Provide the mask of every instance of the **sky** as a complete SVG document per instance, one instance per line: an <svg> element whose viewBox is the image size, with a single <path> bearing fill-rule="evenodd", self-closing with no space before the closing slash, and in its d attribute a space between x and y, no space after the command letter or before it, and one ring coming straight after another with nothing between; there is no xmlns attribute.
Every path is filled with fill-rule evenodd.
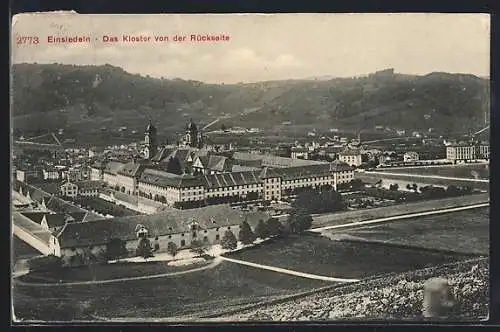
<svg viewBox="0 0 500 332"><path fill-rule="evenodd" d="M413 74L425 74L436 71L488 76L490 69L490 16L485 14L294 14L174 15L88 15L64 13L16 15L12 22L12 63L58 63L82 65L94 65L109 64L121 67L128 72L157 77L191 79L211 83L234 83L324 76L347 77L363 75L391 67L398 73ZM102 43L104 35L120 38L124 35L145 36L170 36L169 42L131 43ZM192 34L229 35L229 41L213 42L174 42L172 35L188 35ZM47 43L47 36L91 36L91 43L55 45ZM40 43L33 45L16 43L18 37L38 36Z"/></svg>

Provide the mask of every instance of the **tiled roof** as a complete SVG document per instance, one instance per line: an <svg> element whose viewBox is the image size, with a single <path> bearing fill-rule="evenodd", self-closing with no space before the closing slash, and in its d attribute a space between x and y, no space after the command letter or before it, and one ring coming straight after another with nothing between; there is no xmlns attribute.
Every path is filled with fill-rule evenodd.
<svg viewBox="0 0 500 332"><path fill-rule="evenodd" d="M345 150L347 151L343 151L339 153L339 155L344 156L357 156L361 155L361 152L356 150Z"/></svg>
<svg viewBox="0 0 500 332"><path fill-rule="evenodd" d="M228 173L208 175L203 175L202 178L206 188L216 188L233 186L251 184L256 184L260 182L259 175L260 171L246 171L248 172Z"/></svg>
<svg viewBox="0 0 500 332"><path fill-rule="evenodd" d="M66 214L46 214L45 217L47 224L50 229L55 228L61 227L65 225L67 217Z"/></svg>
<svg viewBox="0 0 500 332"><path fill-rule="evenodd" d="M43 218L43 216L47 214L47 212L22 212L21 214L35 222L39 224L40 224Z"/></svg>
<svg viewBox="0 0 500 332"><path fill-rule="evenodd" d="M345 163L337 161L333 161L335 162L315 165L293 167L283 168L264 168L259 177L264 178L280 177L283 180L291 180L319 176L327 176L331 174L331 172L336 172L352 170L352 167L351 167Z"/></svg>
<svg viewBox="0 0 500 332"><path fill-rule="evenodd" d="M99 181L94 181L88 180L90 181L83 181L75 182L75 183L78 187L79 190L84 189L98 189L102 187L103 187L103 182Z"/></svg>
<svg viewBox="0 0 500 332"><path fill-rule="evenodd" d="M115 161L111 161L107 163L104 169L104 171L105 173L116 174L122 170L124 168L125 164L126 163Z"/></svg>
<svg viewBox="0 0 500 332"><path fill-rule="evenodd" d="M68 216L72 218L67 220L69 221L67 222L82 222L84 219L87 212L72 212L67 214L69 215Z"/></svg>
<svg viewBox="0 0 500 332"><path fill-rule="evenodd" d="M152 161L158 162L169 158L167 158L175 149L176 148L168 147L162 147L159 151L152 159Z"/></svg>
<svg viewBox="0 0 500 332"><path fill-rule="evenodd" d="M210 155L209 158L208 165L208 169L222 172L225 171L230 171L231 169L231 164L230 160L226 157L217 155Z"/></svg>
<svg viewBox="0 0 500 332"><path fill-rule="evenodd" d="M201 230L206 229L239 225L246 219L252 227L256 226L259 220L266 220L270 217L262 212L244 212L240 210L233 209L227 205L217 205L194 209L170 211L152 215L142 215L123 217L90 222L67 224L59 238L61 248L75 247L89 245L106 244L111 238L119 238L123 240L131 240L136 239L135 227L141 223L149 232L149 236L152 237L187 232L191 231L190 224L195 221Z"/></svg>
<svg viewBox="0 0 500 332"><path fill-rule="evenodd" d="M152 169L146 168L139 178L139 181L142 182L163 187L174 187L178 188L185 187L201 186L203 183L197 178L193 176L189 175L178 175L159 170Z"/></svg>
<svg viewBox="0 0 500 332"><path fill-rule="evenodd" d="M260 171L260 168L258 167L245 166L239 165L233 165L231 169L231 172L239 172L256 171Z"/></svg>
<svg viewBox="0 0 500 332"><path fill-rule="evenodd" d="M131 177L135 177L139 176L141 172L147 167L143 164L132 162L128 162L130 163L125 164L123 168L119 171L118 170L118 174L125 175Z"/></svg>

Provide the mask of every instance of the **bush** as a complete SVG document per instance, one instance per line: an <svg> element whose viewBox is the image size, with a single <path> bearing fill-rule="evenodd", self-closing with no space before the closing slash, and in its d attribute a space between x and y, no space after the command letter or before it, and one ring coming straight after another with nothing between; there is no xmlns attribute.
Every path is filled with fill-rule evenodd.
<svg viewBox="0 0 500 332"><path fill-rule="evenodd" d="M290 214L287 221L288 223L290 232L294 234L298 234L302 233L311 227L312 223L312 217L309 215L297 213L293 213L291 214Z"/></svg>
<svg viewBox="0 0 500 332"><path fill-rule="evenodd" d="M320 191L308 188L297 194L297 199L292 203L292 207L297 211L304 214L323 213L345 210L346 206L341 195L332 188L326 188Z"/></svg>
<svg viewBox="0 0 500 332"><path fill-rule="evenodd" d="M267 231L269 236L274 236L281 235L284 233L283 226L279 220L275 218L271 218L267 220L266 225Z"/></svg>
<svg viewBox="0 0 500 332"><path fill-rule="evenodd" d="M270 236L267 224L261 219L258 223L255 229L255 233L256 237L261 238L259 239L264 239Z"/></svg>
<svg viewBox="0 0 500 332"><path fill-rule="evenodd" d="M106 246L106 250L105 255L106 259L111 260L120 258L126 255L127 254L127 250L125 245L125 241L122 240L117 238L114 238L110 240Z"/></svg>
<svg viewBox="0 0 500 332"><path fill-rule="evenodd" d="M176 244L172 242L168 242L167 247L167 252L174 257L175 257L178 252L178 248Z"/></svg>
<svg viewBox="0 0 500 332"><path fill-rule="evenodd" d="M232 250L237 248L237 240L233 233L231 231L227 230L224 235L221 241L221 245L223 249L227 249Z"/></svg>
<svg viewBox="0 0 500 332"><path fill-rule="evenodd" d="M151 245L150 240L144 237L139 239L138 246L136 250L136 255L139 256L146 258L153 257L153 249Z"/></svg>
<svg viewBox="0 0 500 332"><path fill-rule="evenodd" d="M191 251L199 256L200 256L204 255L207 251L208 250L208 246L204 243L198 240L194 240L196 241L192 241L191 246Z"/></svg>
<svg viewBox="0 0 500 332"><path fill-rule="evenodd" d="M243 221L240 228L239 236L239 240L244 244L250 244L254 242L256 238L256 237L247 221Z"/></svg>

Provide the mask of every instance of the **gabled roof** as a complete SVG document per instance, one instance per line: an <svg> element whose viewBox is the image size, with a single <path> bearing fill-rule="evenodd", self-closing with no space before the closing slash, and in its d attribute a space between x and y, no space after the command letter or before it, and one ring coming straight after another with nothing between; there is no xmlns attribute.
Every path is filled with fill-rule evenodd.
<svg viewBox="0 0 500 332"><path fill-rule="evenodd" d="M145 168L138 181L162 187L177 187L175 188L188 187L200 186L203 184L201 180L193 176L189 175L178 175L159 170L149 168Z"/></svg>
<svg viewBox="0 0 500 332"><path fill-rule="evenodd" d="M358 150L345 150L341 152L338 154L341 156L357 156L361 155L361 152Z"/></svg>
<svg viewBox="0 0 500 332"><path fill-rule="evenodd" d="M151 160L157 162L161 161L165 159L169 159L167 158L175 149L176 148L168 147L162 147L159 151Z"/></svg>
<svg viewBox="0 0 500 332"><path fill-rule="evenodd" d="M88 212L72 212L67 214L69 215L67 216L72 217L68 219L68 222L82 222L84 219L87 213Z"/></svg>
<svg viewBox="0 0 500 332"><path fill-rule="evenodd" d="M231 163L230 161L227 157L223 156L215 155L211 155L209 156L208 165L208 169L222 172L231 170Z"/></svg>
<svg viewBox="0 0 500 332"><path fill-rule="evenodd" d="M234 209L227 205L215 205L194 209L170 211L153 215L139 215L87 222L79 223L68 223L58 238L61 248L75 247L82 246L104 244L113 238L118 238L126 241L136 239L136 227L140 224L144 226L148 231L150 237L160 236L192 231L190 227L193 222L197 223L200 229L206 229L224 227L239 225L246 219L252 227L255 227L259 220L266 220L270 217L262 212L244 212L240 210Z"/></svg>
<svg viewBox="0 0 500 332"><path fill-rule="evenodd" d="M260 171L246 171L248 172L228 173L207 175L203 175L202 178L204 181L206 189L215 188L226 187L242 185L255 184L260 183L259 174Z"/></svg>
<svg viewBox="0 0 500 332"><path fill-rule="evenodd" d="M106 165L104 169L104 171L105 173L116 174L122 170L124 168L125 164L126 163L115 161L109 161Z"/></svg>
<svg viewBox="0 0 500 332"><path fill-rule="evenodd" d="M45 217L47 224L50 229L61 227L65 225L67 217L66 214L46 214Z"/></svg>
<svg viewBox="0 0 500 332"><path fill-rule="evenodd" d="M290 180L321 176L329 176L333 172L338 172L352 170L352 167L343 162L336 160L335 162L314 165L283 168L264 168L259 176L262 178L274 178L272 177L280 178L283 180Z"/></svg>
<svg viewBox="0 0 500 332"><path fill-rule="evenodd" d="M21 212L21 214L35 222L39 224L40 224L45 214L46 216L47 212Z"/></svg>
<svg viewBox="0 0 500 332"><path fill-rule="evenodd" d="M78 185L79 190L84 189L98 189L103 187L103 182L99 181L96 181L91 180L87 181L82 181L76 182L77 187Z"/></svg>
<svg viewBox="0 0 500 332"><path fill-rule="evenodd" d="M131 177L138 177L143 170L145 169L146 165L139 163L134 162L130 162L126 164L125 164L123 168L117 172L119 174Z"/></svg>

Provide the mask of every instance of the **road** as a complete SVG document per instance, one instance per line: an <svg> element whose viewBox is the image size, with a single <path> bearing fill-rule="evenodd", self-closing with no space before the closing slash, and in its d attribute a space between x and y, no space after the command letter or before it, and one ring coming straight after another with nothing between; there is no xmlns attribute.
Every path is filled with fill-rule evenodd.
<svg viewBox="0 0 500 332"><path fill-rule="evenodd" d="M489 202L489 194L475 194L472 195L432 200L427 200L390 206L333 213L317 215L313 215L313 227L331 226L353 222L358 222L367 220L421 212L443 209L453 208L478 204Z"/></svg>
<svg viewBox="0 0 500 332"><path fill-rule="evenodd" d="M452 180L453 181L466 181L480 183L489 183L490 181L491 180L481 179L459 178L453 177L449 177L433 175L423 175L415 174L403 173L399 173L376 171L377 172L371 171L367 171L363 173L366 174L377 175L394 176L409 177L413 178L432 179Z"/></svg>
<svg viewBox="0 0 500 332"><path fill-rule="evenodd" d="M413 218L423 216L455 212L484 207L488 207L490 203L481 203L467 206L428 211L424 212L413 213L402 215L391 216L391 217L380 218L362 221L342 224L322 227L314 228L310 229L310 231L317 232L321 232L325 230L344 228L364 226L366 225L386 222Z"/></svg>
<svg viewBox="0 0 500 332"><path fill-rule="evenodd" d="M281 268L272 266L259 264L241 260L234 259L222 256L219 257L222 259L234 263L252 267L267 270L276 272L290 275L300 277L317 280L329 281L340 282L358 282L358 279L350 279L331 277L312 274L291 270Z"/></svg>

